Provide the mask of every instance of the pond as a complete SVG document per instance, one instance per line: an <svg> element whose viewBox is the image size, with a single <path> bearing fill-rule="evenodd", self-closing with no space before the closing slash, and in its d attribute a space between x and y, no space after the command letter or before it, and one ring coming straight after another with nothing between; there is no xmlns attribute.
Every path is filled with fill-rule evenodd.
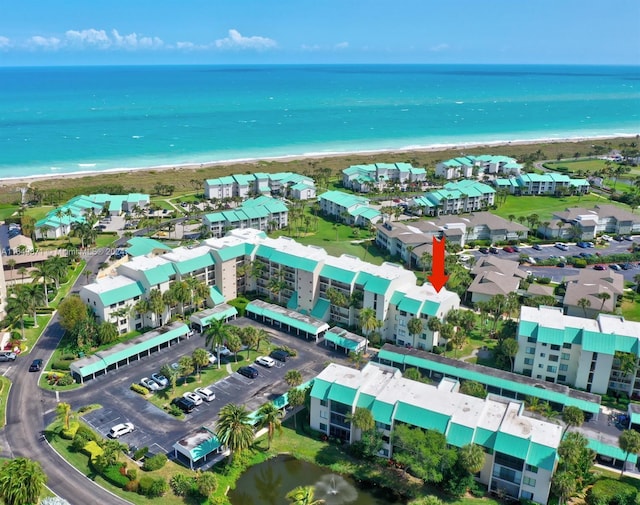
<svg viewBox="0 0 640 505"><path fill-rule="evenodd" d="M230 491L228 496L232 505L283 505L288 503L285 497L288 492L299 486L315 486L315 499L324 499L324 505L400 505L400 503L391 501L380 489L359 489L352 479L333 473L329 470L308 462L301 461L291 456L282 455L250 468L239 478L235 489Z"/></svg>

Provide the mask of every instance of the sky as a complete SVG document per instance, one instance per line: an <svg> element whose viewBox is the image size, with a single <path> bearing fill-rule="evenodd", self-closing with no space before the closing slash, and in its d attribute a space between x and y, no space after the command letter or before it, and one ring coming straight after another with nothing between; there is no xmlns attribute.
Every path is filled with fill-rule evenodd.
<svg viewBox="0 0 640 505"><path fill-rule="evenodd" d="M45 0L3 0L0 9L0 66L154 64L430 63L565 64L603 64L640 65L640 0L432 0Z"/></svg>

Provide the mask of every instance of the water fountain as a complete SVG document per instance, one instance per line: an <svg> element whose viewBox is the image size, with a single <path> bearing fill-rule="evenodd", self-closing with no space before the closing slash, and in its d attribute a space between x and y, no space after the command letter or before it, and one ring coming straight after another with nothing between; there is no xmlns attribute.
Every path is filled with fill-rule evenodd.
<svg viewBox="0 0 640 505"><path fill-rule="evenodd" d="M322 477L315 485L315 497L324 501L325 505L340 505L349 503L354 501L358 498L358 493L355 487L346 481L342 476L335 474L329 474Z"/></svg>

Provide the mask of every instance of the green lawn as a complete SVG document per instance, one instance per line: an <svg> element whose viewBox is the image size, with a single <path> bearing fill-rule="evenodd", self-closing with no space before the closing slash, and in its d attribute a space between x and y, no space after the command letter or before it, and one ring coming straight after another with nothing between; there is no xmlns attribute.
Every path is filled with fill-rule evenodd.
<svg viewBox="0 0 640 505"><path fill-rule="evenodd" d="M554 212L562 211L570 207L581 207L590 208L598 204L610 204L619 206L622 208L628 208L625 205L615 202L603 197L591 193L584 196L571 196L565 197L543 196L517 196L509 195L504 203L491 212L507 219L512 215L517 218L521 216L529 216L536 213L539 217L540 221L545 221L550 220Z"/></svg>
<svg viewBox="0 0 640 505"><path fill-rule="evenodd" d="M11 386L11 382L8 378L4 376L0 376L0 429L6 425L6 409L7 401L9 393Z"/></svg>
<svg viewBox="0 0 640 505"><path fill-rule="evenodd" d="M0 204L0 220L4 221L6 219L11 216L16 212L17 212L18 208L17 206L9 204Z"/></svg>
<svg viewBox="0 0 640 505"><path fill-rule="evenodd" d="M575 174L580 171L585 175L605 169L607 166L606 161L601 159L580 159L576 160L565 160L557 162L552 162L544 163L544 167L553 170L557 170L563 167L568 169L569 172ZM636 167L630 167L631 171L622 177L632 177L640 174L640 168ZM616 163L611 163L612 168L618 167Z"/></svg>
<svg viewBox="0 0 640 505"><path fill-rule="evenodd" d="M633 293L625 293L623 301L621 306L622 314L627 320L638 321L640 322L640 295Z"/></svg>

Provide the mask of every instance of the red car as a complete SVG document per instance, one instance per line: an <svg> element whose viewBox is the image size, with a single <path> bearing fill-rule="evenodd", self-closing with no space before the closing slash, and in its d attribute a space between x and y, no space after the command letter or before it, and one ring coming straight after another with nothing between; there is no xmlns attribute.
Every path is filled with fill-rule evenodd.
<svg viewBox="0 0 640 505"><path fill-rule="evenodd" d="M512 253L516 251L510 246L506 246L502 248L504 249L503 250L508 253Z"/></svg>
<svg viewBox="0 0 640 505"><path fill-rule="evenodd" d="M598 264L593 267L594 270L601 270L599 271L605 270L605 266L600 264Z"/></svg>

